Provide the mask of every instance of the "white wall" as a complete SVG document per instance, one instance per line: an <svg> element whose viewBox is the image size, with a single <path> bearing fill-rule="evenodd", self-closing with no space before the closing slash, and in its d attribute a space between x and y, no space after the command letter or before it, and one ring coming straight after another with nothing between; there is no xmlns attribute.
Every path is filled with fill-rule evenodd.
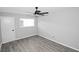
<svg viewBox="0 0 79 59"><path fill-rule="evenodd" d="M2 40L1 33L1 19L0 21L0 45Z"/></svg>
<svg viewBox="0 0 79 59"><path fill-rule="evenodd" d="M0 21L0 45L1 43L1 19Z"/></svg>
<svg viewBox="0 0 79 59"><path fill-rule="evenodd" d="M68 7L70 8L64 7L66 8L58 7L60 8L56 7L57 8L53 7L55 8L50 8L52 9L48 16L40 17L38 20L38 28L39 30L38 31L40 36L42 36L51 40L59 43L72 48L79 50L79 8L74 8Z"/></svg>
<svg viewBox="0 0 79 59"><path fill-rule="evenodd" d="M1 33L1 19L0 21L0 51L1 49L2 40Z"/></svg>
<svg viewBox="0 0 79 59"><path fill-rule="evenodd" d="M35 27L27 27L23 28L19 26L19 24L20 20L18 19L23 18L33 18L34 20L34 16L30 16L22 14L10 13L5 12L1 12L0 15L1 16L10 16L15 17L15 23L16 31L15 29L16 40L24 38L31 36L36 35L36 25L35 23Z"/></svg>

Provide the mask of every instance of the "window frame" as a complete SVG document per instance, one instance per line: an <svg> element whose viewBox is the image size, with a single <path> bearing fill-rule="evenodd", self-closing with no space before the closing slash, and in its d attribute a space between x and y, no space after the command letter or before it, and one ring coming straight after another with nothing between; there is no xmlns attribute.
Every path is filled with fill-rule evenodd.
<svg viewBox="0 0 79 59"><path fill-rule="evenodd" d="M20 27L24 28L25 27L35 27L35 19L33 18L19 18L20 22ZM32 20L31 19L33 20L33 26L31 25L27 26L22 24L23 22L24 21L20 19Z"/></svg>

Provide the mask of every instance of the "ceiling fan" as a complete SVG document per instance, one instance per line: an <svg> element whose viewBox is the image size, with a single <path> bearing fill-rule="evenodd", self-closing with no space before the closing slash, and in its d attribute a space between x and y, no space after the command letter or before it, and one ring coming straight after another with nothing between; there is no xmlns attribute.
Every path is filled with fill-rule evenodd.
<svg viewBox="0 0 79 59"><path fill-rule="evenodd" d="M43 15L48 14L48 12L43 12L39 10L38 11L38 7L35 7L36 11L35 9L34 15L38 15L45 16Z"/></svg>
<svg viewBox="0 0 79 59"><path fill-rule="evenodd" d="M48 12L44 12L40 11L38 7L35 7L35 9L34 13L31 13L32 15L37 16L46 16L44 15L48 14ZM28 14L28 12L25 13ZM29 14L30 14L30 13L29 12Z"/></svg>

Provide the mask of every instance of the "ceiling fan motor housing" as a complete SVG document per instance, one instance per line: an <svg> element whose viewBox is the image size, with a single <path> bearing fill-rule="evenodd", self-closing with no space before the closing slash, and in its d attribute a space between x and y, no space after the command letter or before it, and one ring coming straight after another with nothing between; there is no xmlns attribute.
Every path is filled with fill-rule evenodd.
<svg viewBox="0 0 79 59"><path fill-rule="evenodd" d="M42 11L37 10L36 9L35 14L38 14Z"/></svg>

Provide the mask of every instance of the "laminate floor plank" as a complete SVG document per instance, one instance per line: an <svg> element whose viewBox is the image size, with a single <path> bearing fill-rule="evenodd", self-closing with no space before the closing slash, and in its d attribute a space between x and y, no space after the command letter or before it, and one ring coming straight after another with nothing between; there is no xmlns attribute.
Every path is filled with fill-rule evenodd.
<svg viewBox="0 0 79 59"><path fill-rule="evenodd" d="M37 36L33 36L26 38L22 39L11 42L3 44L1 48L1 52L79 52L75 50L64 46L57 43L44 38L36 35Z"/></svg>

